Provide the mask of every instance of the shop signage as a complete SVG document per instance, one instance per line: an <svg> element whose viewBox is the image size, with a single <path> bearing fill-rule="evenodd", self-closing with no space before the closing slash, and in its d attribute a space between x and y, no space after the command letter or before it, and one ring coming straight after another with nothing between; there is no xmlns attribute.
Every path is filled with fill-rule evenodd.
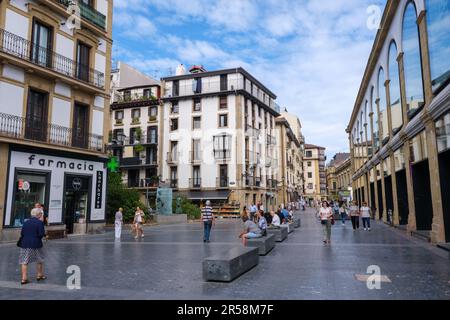
<svg viewBox="0 0 450 320"><path fill-rule="evenodd" d="M74 178L72 181L72 186L75 191L79 191L80 190L82 186L82 182L80 178Z"/></svg>
<svg viewBox="0 0 450 320"><path fill-rule="evenodd" d="M36 156L37 155L33 154L28 157L30 167L31 166L35 165L36 161L38 165L42 167L51 168L56 167L56 168L76 170L83 171L94 171L94 165L90 164L85 161L80 162L60 160L56 161L51 159L42 158L36 159Z"/></svg>
<svg viewBox="0 0 450 320"><path fill-rule="evenodd" d="M95 209L101 209L102 207L102 202L103 182L103 171L97 171L96 175L95 194Z"/></svg>
<svg viewBox="0 0 450 320"><path fill-rule="evenodd" d="M18 182L18 189L21 191L28 191L30 188L30 184L29 182L22 179L19 179Z"/></svg>

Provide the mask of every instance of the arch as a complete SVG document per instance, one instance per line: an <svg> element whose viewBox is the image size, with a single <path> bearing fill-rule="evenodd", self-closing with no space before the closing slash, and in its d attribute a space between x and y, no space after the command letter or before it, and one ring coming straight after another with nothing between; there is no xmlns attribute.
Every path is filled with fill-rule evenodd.
<svg viewBox="0 0 450 320"><path fill-rule="evenodd" d="M399 69L397 61L397 46L394 40L392 40L389 47L388 60L389 79L390 104L391 119L392 129L392 134L394 135L400 130L403 125L403 115L401 102L400 83L400 78Z"/></svg>
<svg viewBox="0 0 450 320"><path fill-rule="evenodd" d="M383 146L389 139L388 121L387 112L386 97L385 78L384 71L381 66L378 73L377 87L378 89L377 94L379 101L378 109L379 113L379 136Z"/></svg>
<svg viewBox="0 0 450 320"><path fill-rule="evenodd" d="M406 96L406 105L408 117L410 119L420 111L424 104L424 95L422 71L422 67L419 32L417 22L417 13L415 4L413 1L409 1L404 10L402 24L402 39L403 55L404 77Z"/></svg>
<svg viewBox="0 0 450 320"><path fill-rule="evenodd" d="M371 100L370 105L372 116L373 135L372 140L373 138L373 146L375 150L375 153L379 148L379 124L378 119L379 117L377 105L375 101L376 100L375 91L375 86L372 86L371 89L370 102Z"/></svg>

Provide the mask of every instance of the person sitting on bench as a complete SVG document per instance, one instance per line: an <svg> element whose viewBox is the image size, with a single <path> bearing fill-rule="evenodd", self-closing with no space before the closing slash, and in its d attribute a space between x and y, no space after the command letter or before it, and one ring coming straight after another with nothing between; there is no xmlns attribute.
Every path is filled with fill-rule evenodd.
<svg viewBox="0 0 450 320"><path fill-rule="evenodd" d="M264 216L264 211L259 209L257 217L258 219L258 225L259 227L262 232L262 236L266 236L267 234L267 222Z"/></svg>
<svg viewBox="0 0 450 320"><path fill-rule="evenodd" d="M250 220L248 216L242 216L242 219L244 223L244 228L243 232L239 235L239 238L241 238L244 245L245 246L246 245L246 241L247 239L258 238L262 237L262 232L261 230L256 223L251 220Z"/></svg>
<svg viewBox="0 0 450 320"><path fill-rule="evenodd" d="M270 226L274 228L280 228L281 222L279 216L273 211L271 211L270 214L272 218L272 221Z"/></svg>

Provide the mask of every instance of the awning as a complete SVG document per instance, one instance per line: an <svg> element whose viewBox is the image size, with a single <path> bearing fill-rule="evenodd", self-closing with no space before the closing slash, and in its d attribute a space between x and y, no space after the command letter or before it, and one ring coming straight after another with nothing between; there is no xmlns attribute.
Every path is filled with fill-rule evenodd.
<svg viewBox="0 0 450 320"><path fill-rule="evenodd" d="M177 192L174 197L174 198L178 195L184 196L189 199L192 200L227 200L229 196L230 192L230 191L226 190L222 190L214 191L216 190L211 190L209 191L197 191Z"/></svg>

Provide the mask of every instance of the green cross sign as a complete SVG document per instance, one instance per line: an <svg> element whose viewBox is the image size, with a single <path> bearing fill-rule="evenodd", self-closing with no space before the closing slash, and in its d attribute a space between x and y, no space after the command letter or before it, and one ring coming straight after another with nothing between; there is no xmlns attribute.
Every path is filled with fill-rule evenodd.
<svg viewBox="0 0 450 320"><path fill-rule="evenodd" d="M112 156L107 164L107 168L111 170L110 171L115 173L116 171L117 173L117 169L119 166L119 164L116 157L114 155L113 158Z"/></svg>

